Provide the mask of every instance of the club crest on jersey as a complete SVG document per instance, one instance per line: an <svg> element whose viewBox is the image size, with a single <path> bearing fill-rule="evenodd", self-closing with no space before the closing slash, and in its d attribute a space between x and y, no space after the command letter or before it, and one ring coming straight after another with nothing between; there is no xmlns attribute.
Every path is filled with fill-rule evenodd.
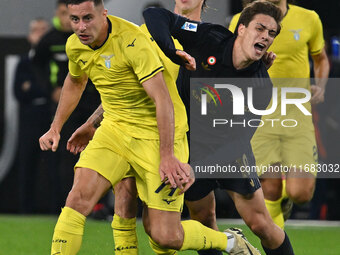
<svg viewBox="0 0 340 255"><path fill-rule="evenodd" d="M111 66L111 58L115 55L113 54L112 55L108 55L108 56L104 55L100 55L103 59L104 57L105 62L105 66L109 69Z"/></svg>
<svg viewBox="0 0 340 255"><path fill-rule="evenodd" d="M181 28L181 29L193 32L197 32L198 24L189 22L185 22Z"/></svg>
<svg viewBox="0 0 340 255"><path fill-rule="evenodd" d="M216 57L212 56L210 56L209 58L208 56L207 63L210 65L215 65L216 63Z"/></svg>
<svg viewBox="0 0 340 255"><path fill-rule="evenodd" d="M303 29L299 29L297 30L289 30L294 34L294 38L296 41L300 40L300 33L302 30Z"/></svg>

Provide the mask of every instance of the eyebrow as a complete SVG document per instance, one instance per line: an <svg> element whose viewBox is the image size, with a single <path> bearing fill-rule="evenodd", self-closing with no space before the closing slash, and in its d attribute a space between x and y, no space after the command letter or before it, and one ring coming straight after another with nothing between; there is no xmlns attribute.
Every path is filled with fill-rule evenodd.
<svg viewBox="0 0 340 255"><path fill-rule="evenodd" d="M270 32L278 33L277 32L277 31L273 29L269 29L264 25L263 24L258 22L258 23L255 24L262 26L265 30L266 29Z"/></svg>
<svg viewBox="0 0 340 255"><path fill-rule="evenodd" d="M79 19L84 18L88 18L92 16L92 14L87 14L82 17L80 17L76 15L70 15L71 18L78 18Z"/></svg>

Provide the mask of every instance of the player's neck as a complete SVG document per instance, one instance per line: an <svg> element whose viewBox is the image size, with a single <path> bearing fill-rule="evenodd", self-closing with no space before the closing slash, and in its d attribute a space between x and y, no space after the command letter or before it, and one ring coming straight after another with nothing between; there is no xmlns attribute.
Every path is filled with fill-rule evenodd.
<svg viewBox="0 0 340 255"><path fill-rule="evenodd" d="M239 38L236 38L233 48L232 55L232 61L233 65L236 70L240 70L246 68L251 65L254 61L247 58L245 53L241 45L240 40Z"/></svg>
<svg viewBox="0 0 340 255"><path fill-rule="evenodd" d="M201 10L199 9L195 10L197 9L190 11L185 11L181 10L176 6L175 5L174 13L178 14L179 15L183 16L191 20L197 21L201 21Z"/></svg>
<svg viewBox="0 0 340 255"><path fill-rule="evenodd" d="M98 39L91 44L90 45L91 48L94 49L100 48L106 41L108 37L109 33L109 24L107 18L103 26Z"/></svg>

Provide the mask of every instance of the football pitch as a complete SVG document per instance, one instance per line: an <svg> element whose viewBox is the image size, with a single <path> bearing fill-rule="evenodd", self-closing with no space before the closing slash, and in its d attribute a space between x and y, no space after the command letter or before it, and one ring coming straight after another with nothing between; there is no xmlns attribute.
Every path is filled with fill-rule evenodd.
<svg viewBox="0 0 340 255"><path fill-rule="evenodd" d="M0 255L45 255L50 254L50 245L54 226L57 220L57 216L28 216L0 215ZM286 231L290 237L296 255L340 255L340 226L339 222L318 222L314 223L304 222L300 224L290 224L286 227ZM102 221L97 221L89 219L86 223L85 232L81 249L79 255L113 255L113 243L112 232L110 222ZM233 226L242 228L249 241L255 246L264 254L258 238L252 234L246 226L239 221L218 220L220 230ZM140 255L154 254L149 246L147 237L142 226L140 220L137 227ZM198 253L191 251L179 252L179 254L187 255Z"/></svg>

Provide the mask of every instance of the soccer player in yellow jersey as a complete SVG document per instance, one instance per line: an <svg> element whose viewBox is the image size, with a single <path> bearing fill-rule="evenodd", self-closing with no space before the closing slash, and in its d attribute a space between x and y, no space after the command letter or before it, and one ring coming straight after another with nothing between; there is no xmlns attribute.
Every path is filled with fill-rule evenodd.
<svg viewBox="0 0 340 255"><path fill-rule="evenodd" d="M115 214L112 226L113 225L116 250L116 254L137 254L129 247L135 247L137 242L131 242L126 239L133 240L135 225L133 217L135 217L135 202L136 192L131 178L127 178L114 187L116 196L115 203ZM260 204L252 201L249 197L245 198L248 207L240 206L244 198L240 195L236 193L233 197L238 206L240 212L250 228L258 234L262 241L274 249L282 243L282 236L278 237L277 232L273 234L271 226L275 226L272 222L268 213L262 213L262 208ZM203 199L187 202L190 212L192 218L198 220L212 228L217 229L216 221L214 212L215 206L215 200L212 192ZM69 141L69 150L74 153L77 153L87 146L88 141L92 136L95 130L92 126L95 122L96 126L101 119L100 115L103 111L99 108L90 118L87 122L74 133ZM205 5L206 1L200 0L194 0L186 1L176 0L175 12L179 13L184 16L189 17L195 20L200 20L201 12L201 8ZM173 72L179 68L174 67L164 55L162 52L159 52L166 70L171 68L174 78L178 75ZM151 245L154 251L158 254L174 254L172 250L164 251L156 243L151 240ZM199 251L199 254L221 254L217 250ZM268 243L268 239L271 239L270 244ZM243 213L248 210L250 213ZM146 26L142 26L143 31ZM259 229L264 230L259 233ZM165 74L165 80L168 81ZM176 45L177 49L180 46ZM287 243L285 238L285 244Z"/></svg>
<svg viewBox="0 0 340 255"><path fill-rule="evenodd" d="M60 132L63 125L78 103L87 80L89 77L100 93L104 112L104 118L90 143L82 153L75 167L74 183L55 227L52 243L51 254L77 254L80 249L86 217L103 194L117 183L131 170L135 178L139 196L144 203L143 221L146 232L160 248L179 250L197 250L213 248L233 253L234 244L242 240L231 233L223 233L210 229L195 221L180 221L180 214L183 204L183 193L192 183L194 178L189 165L185 163L189 157L185 133L174 132L174 118L172 102L161 72L164 68L145 34L133 24L113 16L108 16L102 0L69 0L67 4L70 14L72 28L75 33L68 40L66 47L69 60L69 73L65 80L56 114L49 131L39 139L41 149L56 151L60 137ZM187 54L188 68L195 68L194 60Z"/></svg>
<svg viewBox="0 0 340 255"><path fill-rule="evenodd" d="M279 124L283 119L295 119L298 124L295 128L277 127L272 127L270 122L265 122L265 125L257 130L252 140L252 145L258 166L284 166L291 169L282 179L282 173L272 174L269 179L267 174L261 172L261 182L266 201L266 205L273 219L280 227L284 228L284 221L287 217L292 205L291 201L300 204L310 201L314 193L316 172L309 172L318 162L314 130L311 116L304 116L297 107L288 107L286 116L281 115L280 100L276 111L265 119L277 119ZM273 81L274 87L287 87L287 80L290 86L300 87L311 90L312 96L311 101L303 105L311 112L311 104L323 102L324 98L325 86L329 72L329 64L324 47L324 42L322 24L316 12L290 4L290 0L267 0L274 3L280 7L284 16L282 23L282 31L270 48L277 56L276 60L268 72ZM309 53L313 61L316 84L310 85L309 79L310 75ZM234 32L238 21L239 14L233 17L229 29ZM244 6L253 0L243 0ZM278 98L281 98L279 89Z"/></svg>

